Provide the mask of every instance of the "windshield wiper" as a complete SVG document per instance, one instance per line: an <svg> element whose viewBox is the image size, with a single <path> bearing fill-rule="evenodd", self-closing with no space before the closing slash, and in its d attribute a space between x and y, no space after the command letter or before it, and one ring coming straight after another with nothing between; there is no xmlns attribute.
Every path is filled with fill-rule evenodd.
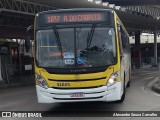
<svg viewBox="0 0 160 120"><path fill-rule="evenodd" d="M56 41L58 48L58 49L61 53L61 57L63 60L62 51L62 45L60 39L59 34L57 30L56 26L53 26L53 29L56 37Z"/></svg>
<svg viewBox="0 0 160 120"><path fill-rule="evenodd" d="M87 50L88 48L91 44L93 36L95 30L96 24L93 24L91 30L89 35L88 33L87 42Z"/></svg>

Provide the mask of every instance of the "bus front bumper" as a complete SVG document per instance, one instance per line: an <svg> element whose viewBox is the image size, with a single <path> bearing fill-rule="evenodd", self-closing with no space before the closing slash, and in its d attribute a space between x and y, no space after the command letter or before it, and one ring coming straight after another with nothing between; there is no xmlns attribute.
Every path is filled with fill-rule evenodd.
<svg viewBox="0 0 160 120"><path fill-rule="evenodd" d="M46 89L41 87L37 85L36 86L38 101L40 103L53 103L70 102L77 102L94 101L102 101L107 102L112 101L116 101L121 99L122 92L121 91L121 82L118 82L113 85L108 87L109 86L104 86L96 88L80 89L58 89L50 88ZM81 93L84 95L80 97L77 97L71 95L76 93Z"/></svg>

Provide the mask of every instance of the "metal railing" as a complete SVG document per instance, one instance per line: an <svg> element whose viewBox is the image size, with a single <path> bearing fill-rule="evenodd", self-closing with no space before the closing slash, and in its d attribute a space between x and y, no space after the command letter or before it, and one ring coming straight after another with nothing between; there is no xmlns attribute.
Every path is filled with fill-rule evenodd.
<svg viewBox="0 0 160 120"><path fill-rule="evenodd" d="M146 68L152 68L154 65L154 58L152 57L148 57L144 58L132 58L131 62L132 68L133 69ZM159 57L157 60L158 65L159 65L160 59Z"/></svg>
<svg viewBox="0 0 160 120"><path fill-rule="evenodd" d="M22 65L24 64L19 65L11 64L4 64L0 65L1 70L0 73L0 81L1 81L6 84L29 84L34 83L34 69L33 65L30 64L26 65L28 64Z"/></svg>

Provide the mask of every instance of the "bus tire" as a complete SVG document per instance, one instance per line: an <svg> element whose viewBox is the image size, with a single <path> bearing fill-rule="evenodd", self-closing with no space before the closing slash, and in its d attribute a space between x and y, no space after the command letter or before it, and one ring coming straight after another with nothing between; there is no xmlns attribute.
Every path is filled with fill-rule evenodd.
<svg viewBox="0 0 160 120"><path fill-rule="evenodd" d="M125 99L125 93L126 95L125 91L126 93L125 86L125 74L124 76L124 80L123 89L123 93L121 99L116 102L120 103L124 103L123 102Z"/></svg>
<svg viewBox="0 0 160 120"><path fill-rule="evenodd" d="M127 88L131 87L130 86L130 70L129 73L129 80L127 84Z"/></svg>

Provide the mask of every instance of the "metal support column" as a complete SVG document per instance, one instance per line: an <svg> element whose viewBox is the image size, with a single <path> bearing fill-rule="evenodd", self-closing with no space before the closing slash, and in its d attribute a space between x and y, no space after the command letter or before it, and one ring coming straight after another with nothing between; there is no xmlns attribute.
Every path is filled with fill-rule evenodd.
<svg viewBox="0 0 160 120"><path fill-rule="evenodd" d="M154 33L154 62L153 66L156 67L157 67L158 63L157 65L157 27L156 30Z"/></svg>
<svg viewBox="0 0 160 120"><path fill-rule="evenodd" d="M135 42L134 55L134 63L135 61L134 65L135 63L135 68L140 68L141 66L141 47L140 38L141 32L140 31L136 31L135 34Z"/></svg>
<svg viewBox="0 0 160 120"><path fill-rule="evenodd" d="M159 65L159 71L158 71L159 83L160 85L160 63Z"/></svg>

